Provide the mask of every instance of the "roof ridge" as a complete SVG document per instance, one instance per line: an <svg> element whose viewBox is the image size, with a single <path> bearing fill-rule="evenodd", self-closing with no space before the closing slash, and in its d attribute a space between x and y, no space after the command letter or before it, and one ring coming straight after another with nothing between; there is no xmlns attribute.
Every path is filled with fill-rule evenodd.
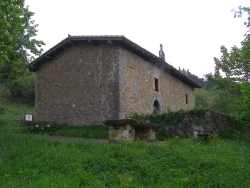
<svg viewBox="0 0 250 188"><path fill-rule="evenodd" d="M158 63L165 63L161 65L166 66L170 69L168 70L173 70L174 74L179 76L183 78L192 85L198 87L202 87L192 79L186 75L179 71L174 67L151 52L144 48L127 38L123 35L75 35L73 36L68 34L68 37L67 37L52 47L36 59L26 66L28 68L31 70L36 70L35 65L36 64L40 61L40 62L45 58L50 58L50 53L52 53L57 50L61 48L61 47L69 42L78 41L86 41L94 43L96 43L92 41L97 41L106 40L112 44L117 44L129 49L140 56L147 59L148 61L153 61L148 59L152 59Z"/></svg>

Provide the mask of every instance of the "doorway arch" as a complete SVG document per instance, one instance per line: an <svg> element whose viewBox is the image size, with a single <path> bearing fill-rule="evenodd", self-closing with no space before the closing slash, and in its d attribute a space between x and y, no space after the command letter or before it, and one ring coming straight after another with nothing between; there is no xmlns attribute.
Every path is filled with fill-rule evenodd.
<svg viewBox="0 0 250 188"><path fill-rule="evenodd" d="M161 106L159 101L157 98L153 100L152 105L152 113L157 114L161 114Z"/></svg>

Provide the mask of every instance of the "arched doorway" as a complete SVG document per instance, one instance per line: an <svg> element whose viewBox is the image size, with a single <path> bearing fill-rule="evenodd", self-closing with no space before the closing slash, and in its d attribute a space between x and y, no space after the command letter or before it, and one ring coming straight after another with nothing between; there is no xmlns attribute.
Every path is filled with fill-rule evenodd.
<svg viewBox="0 0 250 188"><path fill-rule="evenodd" d="M161 109L160 104L158 100L155 100L153 104L153 113L156 114L160 114L161 113Z"/></svg>

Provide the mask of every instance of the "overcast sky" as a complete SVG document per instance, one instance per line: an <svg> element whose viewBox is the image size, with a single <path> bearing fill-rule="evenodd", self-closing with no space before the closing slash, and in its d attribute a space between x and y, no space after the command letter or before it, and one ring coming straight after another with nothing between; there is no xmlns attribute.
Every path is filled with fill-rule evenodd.
<svg viewBox="0 0 250 188"><path fill-rule="evenodd" d="M35 13L34 17L35 23L39 25L36 39L43 40L46 44L44 50L46 51L68 36L68 34L73 35L123 35L137 44L158 56L159 46L162 43L166 58L166 62L177 68L179 67L189 69L191 73L195 74L201 77L205 74L214 71L214 64L213 57L220 57L220 46L224 45L230 49L234 45L239 45L246 31L244 24L245 18L233 19L232 8L237 9L238 6L250 6L250 0L66 0L24 0L29 7L29 10Z"/></svg>

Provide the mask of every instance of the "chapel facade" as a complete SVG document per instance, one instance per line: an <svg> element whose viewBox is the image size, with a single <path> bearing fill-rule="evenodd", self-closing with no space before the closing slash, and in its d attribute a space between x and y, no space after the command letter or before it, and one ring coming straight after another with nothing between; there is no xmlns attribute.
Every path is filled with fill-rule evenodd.
<svg viewBox="0 0 250 188"><path fill-rule="evenodd" d="M54 121L60 124L66 123L72 125L79 125L102 124L103 120L123 119L128 117L135 113L141 114L160 113L170 110L189 109L195 106L194 88L201 86L166 62L163 50L163 46L161 45L158 57L123 36L69 36L46 52L27 66L29 70L35 72L35 115L36 121Z"/></svg>

